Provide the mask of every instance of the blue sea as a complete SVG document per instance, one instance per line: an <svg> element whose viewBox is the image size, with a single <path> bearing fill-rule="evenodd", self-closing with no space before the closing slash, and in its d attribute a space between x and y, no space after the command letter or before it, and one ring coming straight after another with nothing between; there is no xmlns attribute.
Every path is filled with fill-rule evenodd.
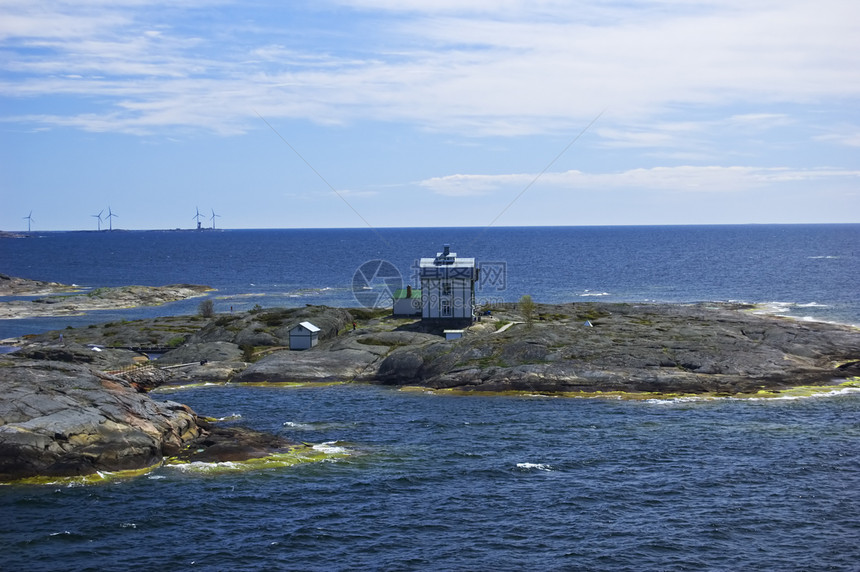
<svg viewBox="0 0 860 572"><path fill-rule="evenodd" d="M452 396L363 385L316 387L197 387L153 395L186 403L203 415L239 418L235 422L349 454L326 462L246 472L190 472L167 466L140 477L97 485L0 486L0 570L122 570L126 569L281 570L858 570L860 564L860 393L849 391L807 398L636 401L509 396ZM85 288L139 284L199 283L212 286L216 311L311 304L356 306L384 286L413 283L416 259L435 255L446 243L461 256L475 257L482 269L478 298L484 301L515 301L527 293L539 302L622 301L686 302L715 300L759 303L768 311L801 319L860 324L860 225L747 226L165 231L43 233L27 239L0 239L0 273L75 284ZM158 307L96 313L78 317L0 321L0 338L111 320L195 312L199 298Z"/></svg>

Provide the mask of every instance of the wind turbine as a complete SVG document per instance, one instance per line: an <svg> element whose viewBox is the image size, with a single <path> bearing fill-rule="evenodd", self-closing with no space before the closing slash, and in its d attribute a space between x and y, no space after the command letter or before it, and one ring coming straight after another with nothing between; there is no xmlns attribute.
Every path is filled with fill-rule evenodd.
<svg viewBox="0 0 860 572"><path fill-rule="evenodd" d="M102 216L104 209L102 209L98 214L90 215L94 217L98 219L97 226L98 224L98 229L100 232L100 224L102 221Z"/></svg>
<svg viewBox="0 0 860 572"><path fill-rule="evenodd" d="M210 228L215 229L215 219L216 217L220 217L220 215L217 215L214 211L214 209L212 209L212 215L210 218L212 226L213 227Z"/></svg>
<svg viewBox="0 0 860 572"><path fill-rule="evenodd" d="M112 212L110 205L108 210L109 214L104 218L107 218L109 222L109 230L113 231L112 230L112 220L110 220L114 217L118 217L118 215Z"/></svg>
<svg viewBox="0 0 860 572"><path fill-rule="evenodd" d="M28 234L31 230L31 222L33 221L32 216L32 209L29 214L25 217L22 217L22 218L27 220L28 222Z"/></svg>
<svg viewBox="0 0 860 572"><path fill-rule="evenodd" d="M200 219L202 216L199 212L199 207L196 207L196 214L191 218L197 220L197 229L199 230L201 227Z"/></svg>

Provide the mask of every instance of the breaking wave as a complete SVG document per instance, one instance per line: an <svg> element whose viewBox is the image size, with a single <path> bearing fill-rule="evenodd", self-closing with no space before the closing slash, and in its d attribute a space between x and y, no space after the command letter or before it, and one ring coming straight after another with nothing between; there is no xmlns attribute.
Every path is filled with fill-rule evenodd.
<svg viewBox="0 0 860 572"><path fill-rule="evenodd" d="M611 294L607 292L602 292L592 291L587 289L578 295L581 297L595 297L610 296Z"/></svg>
<svg viewBox="0 0 860 572"><path fill-rule="evenodd" d="M548 472L553 470L552 466L548 464L540 463L532 463L524 462L522 463L517 463L516 468L522 471L544 471Z"/></svg>

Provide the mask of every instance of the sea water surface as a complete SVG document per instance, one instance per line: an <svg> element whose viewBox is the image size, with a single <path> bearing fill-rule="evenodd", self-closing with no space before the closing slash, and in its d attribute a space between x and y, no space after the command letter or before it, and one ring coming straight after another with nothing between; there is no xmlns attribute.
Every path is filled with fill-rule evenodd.
<svg viewBox="0 0 860 572"><path fill-rule="evenodd" d="M0 570L119 570L129 568L175 570L522 570L856 570L860 557L860 394L851 389L808 398L634 401L516 396L456 396L372 386L237 387L228 385L188 388L152 395L185 403L201 413L349 454L332 461L248 472L162 467L144 476L94 485L0 486ZM447 241L457 253L504 265L504 280L484 284L482 293L513 301L526 292L539 301L653 301L739 300L762 303L796 317L860 323L857 296L860 225L827 226L653 227L618 228L350 230L344 231L234 231L195 233L50 233L39 238L0 241L0 273L93 286L201 282L217 288L216 311L263 305L356 304L352 291L355 273L366 261L388 260L407 278L414 258L433 255ZM197 299L159 308L108 313L109 319L196 310ZM67 319L7 320L5 332L63 327Z"/></svg>

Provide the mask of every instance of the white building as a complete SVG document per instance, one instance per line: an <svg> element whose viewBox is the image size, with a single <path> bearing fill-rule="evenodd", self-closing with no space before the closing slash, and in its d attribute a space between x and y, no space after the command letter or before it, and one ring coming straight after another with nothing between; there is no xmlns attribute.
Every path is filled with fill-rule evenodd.
<svg viewBox="0 0 860 572"><path fill-rule="evenodd" d="M474 258L457 257L456 253L450 252L450 246L446 244L442 252L438 253L435 258L420 258L419 271L421 285L422 319L473 320L475 313L475 286L478 276Z"/></svg>
<svg viewBox="0 0 860 572"><path fill-rule="evenodd" d="M300 350L309 349L317 345L318 341L318 334L321 329L309 322L302 322L291 329L289 335L290 350Z"/></svg>

